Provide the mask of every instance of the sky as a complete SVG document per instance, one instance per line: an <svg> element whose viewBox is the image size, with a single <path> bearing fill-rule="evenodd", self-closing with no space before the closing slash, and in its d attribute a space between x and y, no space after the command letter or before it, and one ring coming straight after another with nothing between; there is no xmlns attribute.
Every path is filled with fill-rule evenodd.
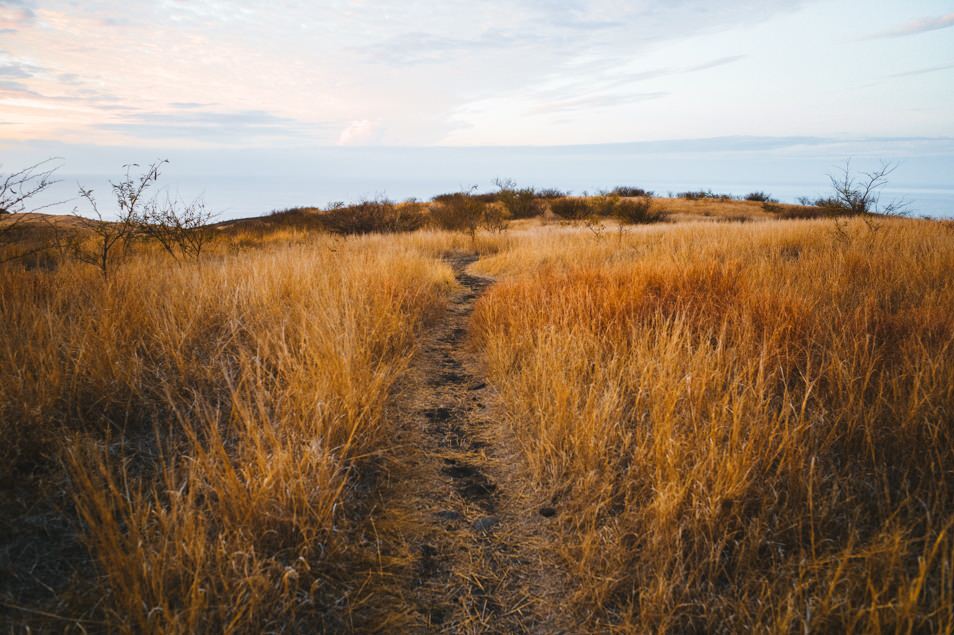
<svg viewBox="0 0 954 635"><path fill-rule="evenodd" d="M931 172L931 156L941 156L936 165L950 167L954 131L954 2L935 0L509 0L358 0L245 2L237 0L0 0L0 162L5 167L56 152L70 173L99 171L99 162L145 160L155 155L181 157L198 172L213 169L196 158L204 157L228 171L255 156L270 166L301 160L306 149L363 148L367 157L388 156L387 148L557 147L635 143L722 139L733 148L743 139L758 148L779 139L799 148L853 144L874 155L914 157ZM938 166L934 185L954 186Z"/></svg>

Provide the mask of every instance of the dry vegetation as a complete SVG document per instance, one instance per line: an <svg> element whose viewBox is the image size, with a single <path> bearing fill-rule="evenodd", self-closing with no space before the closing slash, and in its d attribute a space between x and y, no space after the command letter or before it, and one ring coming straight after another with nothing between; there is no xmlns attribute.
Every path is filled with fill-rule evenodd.
<svg viewBox="0 0 954 635"><path fill-rule="evenodd" d="M501 279L476 307L474 329L521 446L530 478L561 510L562 541L555 545L575 581L571 607L589 629L645 632L803 632L950 632L954 625L954 426L954 282L954 235L929 222L894 221L875 230L856 220L837 235L828 221L723 226L683 225L628 234L623 245L582 235L538 236L478 265Z"/></svg>
<svg viewBox="0 0 954 635"><path fill-rule="evenodd" d="M47 612L79 617L127 632L202 632L340 626L363 596L362 546L349 544L353 501L347 490L349 473L387 447L389 420L382 415L389 391L413 352L416 333L453 282L447 267L412 246L371 238L338 245L329 238L312 238L305 244L284 244L176 267L152 254L137 255L105 283L92 268L68 263L54 272L2 269L0 393L4 491L40 487L39 496L53 497L65 488L98 573L80 572ZM49 563L20 562L19 583L61 587L62 580L34 578ZM7 518L38 513L30 504L5 496ZM6 596L8 606L25 599ZM8 538L18 527L3 526Z"/></svg>
<svg viewBox="0 0 954 635"><path fill-rule="evenodd" d="M220 226L200 259L175 261L155 245L131 244L107 279L80 262L50 254L43 267L19 261L0 269L0 509L3 550L0 617L12 624L126 632L366 631L416 623L397 586L410 581L399 558L383 559L370 508L381 465L403 451L395 445L394 393L430 325L456 286L442 254L467 250L484 254L475 269L498 279L476 305L470 334L500 399L498 418L521 458L506 489L521 490L556 510L545 551L571 582L537 610L561 613L579 632L848 631L951 632L954 628L954 350L954 234L937 223L907 220L775 221L760 201L656 200L651 206L671 221L607 233L523 219L507 234L486 230L568 198L531 198L511 185L497 202L454 201L441 209L458 233L430 230L385 234L435 223L423 204L366 203L327 217L313 209ZM362 223L359 237L328 234L352 215ZM742 216L762 221L743 225L703 222ZM375 209L395 225L377 228ZM697 222L674 223L690 212Z"/></svg>

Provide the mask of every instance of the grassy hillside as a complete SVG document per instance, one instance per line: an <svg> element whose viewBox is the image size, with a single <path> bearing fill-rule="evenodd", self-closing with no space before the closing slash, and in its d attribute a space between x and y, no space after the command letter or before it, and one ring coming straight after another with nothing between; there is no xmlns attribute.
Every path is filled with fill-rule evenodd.
<svg viewBox="0 0 954 635"><path fill-rule="evenodd" d="M545 632L551 614L570 632L861 631L950 632L954 627L954 282L954 232L941 223L900 219L784 220L755 201L657 200L669 221L617 228L611 217L588 224L550 217L512 221L508 228L337 236L308 210L221 226L201 259L175 261L153 245L135 244L105 281L96 269L52 252L42 268L16 261L0 268L0 622L32 628L130 632L388 631L467 632L519 627ZM453 364L434 373L419 360L441 320L453 311L468 327L440 330L442 346L474 356L487 394L480 440L462 454L475 464L497 454L506 468L477 477L435 450L409 446L408 427L454 424L454 408L411 412L406 397L461 378ZM493 502L495 533L428 502L423 478L471 479ZM459 606L483 598L471 618L426 610L419 589L472 580ZM468 272L495 278L479 300L460 287L443 255L466 252L481 256ZM488 555L520 572L524 593L485 585ZM450 303L456 296L476 304L472 318ZM433 511L459 525L433 530ZM441 562L443 544L459 553Z"/></svg>

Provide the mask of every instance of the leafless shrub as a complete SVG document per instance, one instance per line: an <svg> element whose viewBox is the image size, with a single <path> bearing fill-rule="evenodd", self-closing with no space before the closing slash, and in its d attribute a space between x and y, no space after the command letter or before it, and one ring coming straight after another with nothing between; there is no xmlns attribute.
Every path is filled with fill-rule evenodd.
<svg viewBox="0 0 954 635"><path fill-rule="evenodd" d="M43 206L39 208L29 208L30 200L59 181L54 175L60 166L58 158L52 158L34 164L16 172L5 175L0 174L0 215L15 214L39 211L50 206Z"/></svg>
<svg viewBox="0 0 954 635"><path fill-rule="evenodd" d="M159 243L167 253L177 260L181 257L199 260L204 248L214 235L214 231L210 225L216 215L207 208L202 200L198 199L188 204L182 204L173 199L167 199L162 205L155 200L146 205L142 214L137 220L141 234Z"/></svg>
<svg viewBox="0 0 954 635"><path fill-rule="evenodd" d="M597 240L601 240L604 236L607 229L601 218L590 215L582 220L583 226L591 232Z"/></svg>
<svg viewBox="0 0 954 635"><path fill-rule="evenodd" d="M852 172L850 158L837 175L828 175L835 194L831 197L817 201L815 206L843 210L846 215L878 214L889 216L905 215L907 211L907 204L902 201L893 201L881 206L881 190L888 184L888 178L898 167L897 163L880 162L880 168L867 172Z"/></svg>
<svg viewBox="0 0 954 635"><path fill-rule="evenodd" d="M132 242L140 233L144 215L150 203L144 199L147 192L158 180L160 167L167 161L160 161L150 165L138 176L132 174L133 168L139 168L138 164L125 165L125 174L122 180L110 183L117 208L115 220L108 219L101 210L92 189L80 187L79 194L89 209L86 215L82 215L77 207L74 214L84 229L93 234L92 247L88 246L88 241L76 242L70 245L73 258L99 268L104 280L108 280L110 271L127 252Z"/></svg>
<svg viewBox="0 0 954 635"><path fill-rule="evenodd" d="M905 216L908 211L908 204L902 200L892 201L883 205L881 201L881 190L887 185L889 176L899 167L896 163L881 162L880 167L868 172L854 172L851 167L851 158L837 174L828 176L833 190L833 194L813 198L800 196L798 200L805 210L787 209L782 218L811 218L874 215L889 216ZM867 222L874 222L870 218Z"/></svg>
<svg viewBox="0 0 954 635"><path fill-rule="evenodd" d="M27 245L7 253L6 247L21 242L25 234L23 222L29 218L29 213L49 208L56 203L35 207L31 207L31 200L58 182L54 175L60 166L59 159L52 158L29 166L21 170L4 175L0 173L0 220L0 248L4 249L4 253L0 254L0 263L23 258L47 249L47 245L42 243Z"/></svg>

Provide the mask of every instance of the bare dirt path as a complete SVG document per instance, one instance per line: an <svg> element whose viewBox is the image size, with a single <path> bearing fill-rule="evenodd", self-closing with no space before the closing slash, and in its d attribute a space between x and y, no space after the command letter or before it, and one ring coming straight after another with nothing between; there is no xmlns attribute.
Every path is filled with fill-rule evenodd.
<svg viewBox="0 0 954 635"><path fill-rule="evenodd" d="M544 537L556 511L533 503L513 468L515 451L502 427L493 390L482 377L479 354L468 345L467 327L475 302L493 281L466 273L466 267L477 259L472 254L447 257L462 288L444 315L425 334L423 344L401 389L399 403L402 456L381 502L391 510L387 515L401 527L400 536L412 570L401 597L402 611L409 614L421 633L560 633L556 616L544 614L544 598L556 587L559 577L545 561Z"/></svg>

